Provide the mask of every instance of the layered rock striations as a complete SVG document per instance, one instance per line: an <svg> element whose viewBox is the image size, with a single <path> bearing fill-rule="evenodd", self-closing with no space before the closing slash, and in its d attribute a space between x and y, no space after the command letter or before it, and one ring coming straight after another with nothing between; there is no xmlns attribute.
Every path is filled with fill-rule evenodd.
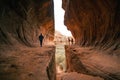
<svg viewBox="0 0 120 80"><path fill-rule="evenodd" d="M63 1L63 5L62 5L65 11L65 15L64 18L65 18L64 22L67 27L71 32L75 39L76 45L70 46L66 46L66 58L67 72L74 72L82 73L94 76L98 76L102 77L106 80L119 80L120 78L120 68L119 70L120 62L120 1L118 0L86 0L88 1L82 0L61 0Z"/></svg>
<svg viewBox="0 0 120 80"><path fill-rule="evenodd" d="M71 0L62 0L63 2L63 7L65 10L65 20L64 22L67 27L72 33L76 41L76 44L83 46L100 46L98 47L106 49L111 48L112 50L115 49L119 49L120 47L120 14L120 1L118 0L100 0L101 1L95 0L87 0L89 1L81 0L75 0L77 1Z"/></svg>
<svg viewBox="0 0 120 80"><path fill-rule="evenodd" d="M51 0L18 0L1 0L0 3L0 37L0 45L10 45L15 46L19 44L30 46L34 46L38 39L39 34L42 32L46 40L53 40L54 34L54 18L53 5L53 1Z"/></svg>
<svg viewBox="0 0 120 80"><path fill-rule="evenodd" d="M39 36L41 32L44 36L44 43L46 43L46 41L53 41L54 35L54 15L53 4L53 0L0 0L0 80L55 80L56 76L55 65L55 47L52 46L48 47L42 46L45 48L40 47L34 48L37 46L39 46L39 40L38 36Z"/></svg>
<svg viewBox="0 0 120 80"><path fill-rule="evenodd" d="M99 50L94 49L96 48L85 47L87 48L82 47L78 47L72 46L71 47L67 46L65 47L66 49L66 64L67 62L66 67L67 65L66 71L69 72L76 72L80 74L83 73L81 74L86 74L90 76L98 76L104 79L105 80L119 80L120 78L120 58L116 56L105 54L109 52L107 52ZM94 79L97 80L99 79Z"/></svg>

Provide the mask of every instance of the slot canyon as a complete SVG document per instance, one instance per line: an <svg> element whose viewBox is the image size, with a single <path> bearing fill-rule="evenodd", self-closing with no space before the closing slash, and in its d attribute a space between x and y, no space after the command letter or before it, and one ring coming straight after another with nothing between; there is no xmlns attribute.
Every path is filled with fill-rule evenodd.
<svg viewBox="0 0 120 80"><path fill-rule="evenodd" d="M64 19L64 23L71 32L75 40L75 44L71 45L65 45L66 68L66 72L62 73L61 72L58 79L56 71L55 52L56 48L54 42L54 37L55 31L54 24L55 26L54 13L54 0L0 0L0 80L120 80L120 0L62 0L62 7L65 11ZM40 47L39 38L41 32L44 36L43 47Z"/></svg>

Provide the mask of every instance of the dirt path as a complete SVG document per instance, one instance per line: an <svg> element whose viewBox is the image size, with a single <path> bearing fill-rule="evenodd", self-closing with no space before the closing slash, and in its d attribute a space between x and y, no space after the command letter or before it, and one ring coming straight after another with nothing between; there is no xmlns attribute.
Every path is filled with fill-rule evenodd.
<svg viewBox="0 0 120 80"><path fill-rule="evenodd" d="M9 51L8 53L0 55L0 80L49 80L48 77L46 70L49 66L50 61L52 56L53 56L55 52L55 48L52 46L43 46L45 47L31 48L23 48L20 50ZM53 68L52 66L51 68Z"/></svg>
<svg viewBox="0 0 120 80"><path fill-rule="evenodd" d="M57 80L105 80L99 77L89 76L91 75L80 74L75 72L72 72L68 73L61 73L57 75Z"/></svg>

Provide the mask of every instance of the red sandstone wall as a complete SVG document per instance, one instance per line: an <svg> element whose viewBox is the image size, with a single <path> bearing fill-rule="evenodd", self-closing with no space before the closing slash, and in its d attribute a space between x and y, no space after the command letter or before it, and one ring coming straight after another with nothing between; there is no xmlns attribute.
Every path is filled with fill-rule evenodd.
<svg viewBox="0 0 120 80"><path fill-rule="evenodd" d="M86 0L88 1L82 0L62 0L63 2L63 7L65 10L65 20L64 22L65 24L72 33L76 41L76 44L83 46L99 46L100 48L107 49L109 48L114 49L118 49L120 44L120 14L120 1L118 0Z"/></svg>
<svg viewBox="0 0 120 80"><path fill-rule="evenodd" d="M42 32L46 40L48 40L49 38L50 41L53 40L54 36L54 18L53 5L53 1L51 0L18 0L0 0L0 37L0 43L1 47L3 45L18 45L20 44L30 46L34 46L37 41L38 41L38 37L41 32Z"/></svg>

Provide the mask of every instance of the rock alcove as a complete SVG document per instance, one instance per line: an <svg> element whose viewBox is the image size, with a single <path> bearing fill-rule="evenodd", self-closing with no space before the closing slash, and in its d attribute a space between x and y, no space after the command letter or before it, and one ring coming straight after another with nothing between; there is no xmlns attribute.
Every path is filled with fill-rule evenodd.
<svg viewBox="0 0 120 80"><path fill-rule="evenodd" d="M40 74L42 80L55 80L55 69L54 70L55 64L54 57L55 49L53 46L47 47L46 45L44 49L35 48L38 46L38 37L40 33L43 33L45 37L45 43L52 41L53 41L54 37L54 11L53 0L0 0L0 79L5 80L20 80L18 79L25 80L30 80L36 78L36 80L40 80L39 76ZM81 0L62 0L63 2L63 8L65 11L65 20L64 22L67 27L71 32L75 39L76 48L75 46L70 47L66 46L66 50L67 64L68 68L67 69L68 72L72 72L74 71L80 73L94 75L102 77L105 79L112 80L118 80L120 79L119 75L120 75L119 67L120 48L120 1L118 0L87 0L89 1ZM110 56L111 60L111 63L115 65L109 67L110 64L106 65L109 70L105 70L103 66L99 65L100 71L99 70L97 74L93 72L98 70L92 69L91 65L87 64L87 62L91 60L94 61L95 56L96 54L98 58L97 59L100 63L99 58L103 57L100 55L104 53L107 57L108 61ZM43 74L40 70L36 70L39 68L44 66L38 65L37 64L39 63L44 64L47 67L44 69L41 68L43 71ZM32 57L30 57L35 55L32 54L33 52L38 56ZM72 64L77 61L78 61L77 64ZM39 58L43 58L40 61ZM100 72L104 70L104 73ZM89 56L93 56L91 57L89 59ZM48 53L49 54L44 54L44 53ZM37 66L32 66L32 65L36 65ZM19 76L20 77L16 77L14 76ZM85 49L81 49L81 47L83 48ZM91 64L93 64L92 61ZM96 65L93 66L96 67ZM116 64L117 68L115 66ZM81 58L82 60L79 59Z"/></svg>

